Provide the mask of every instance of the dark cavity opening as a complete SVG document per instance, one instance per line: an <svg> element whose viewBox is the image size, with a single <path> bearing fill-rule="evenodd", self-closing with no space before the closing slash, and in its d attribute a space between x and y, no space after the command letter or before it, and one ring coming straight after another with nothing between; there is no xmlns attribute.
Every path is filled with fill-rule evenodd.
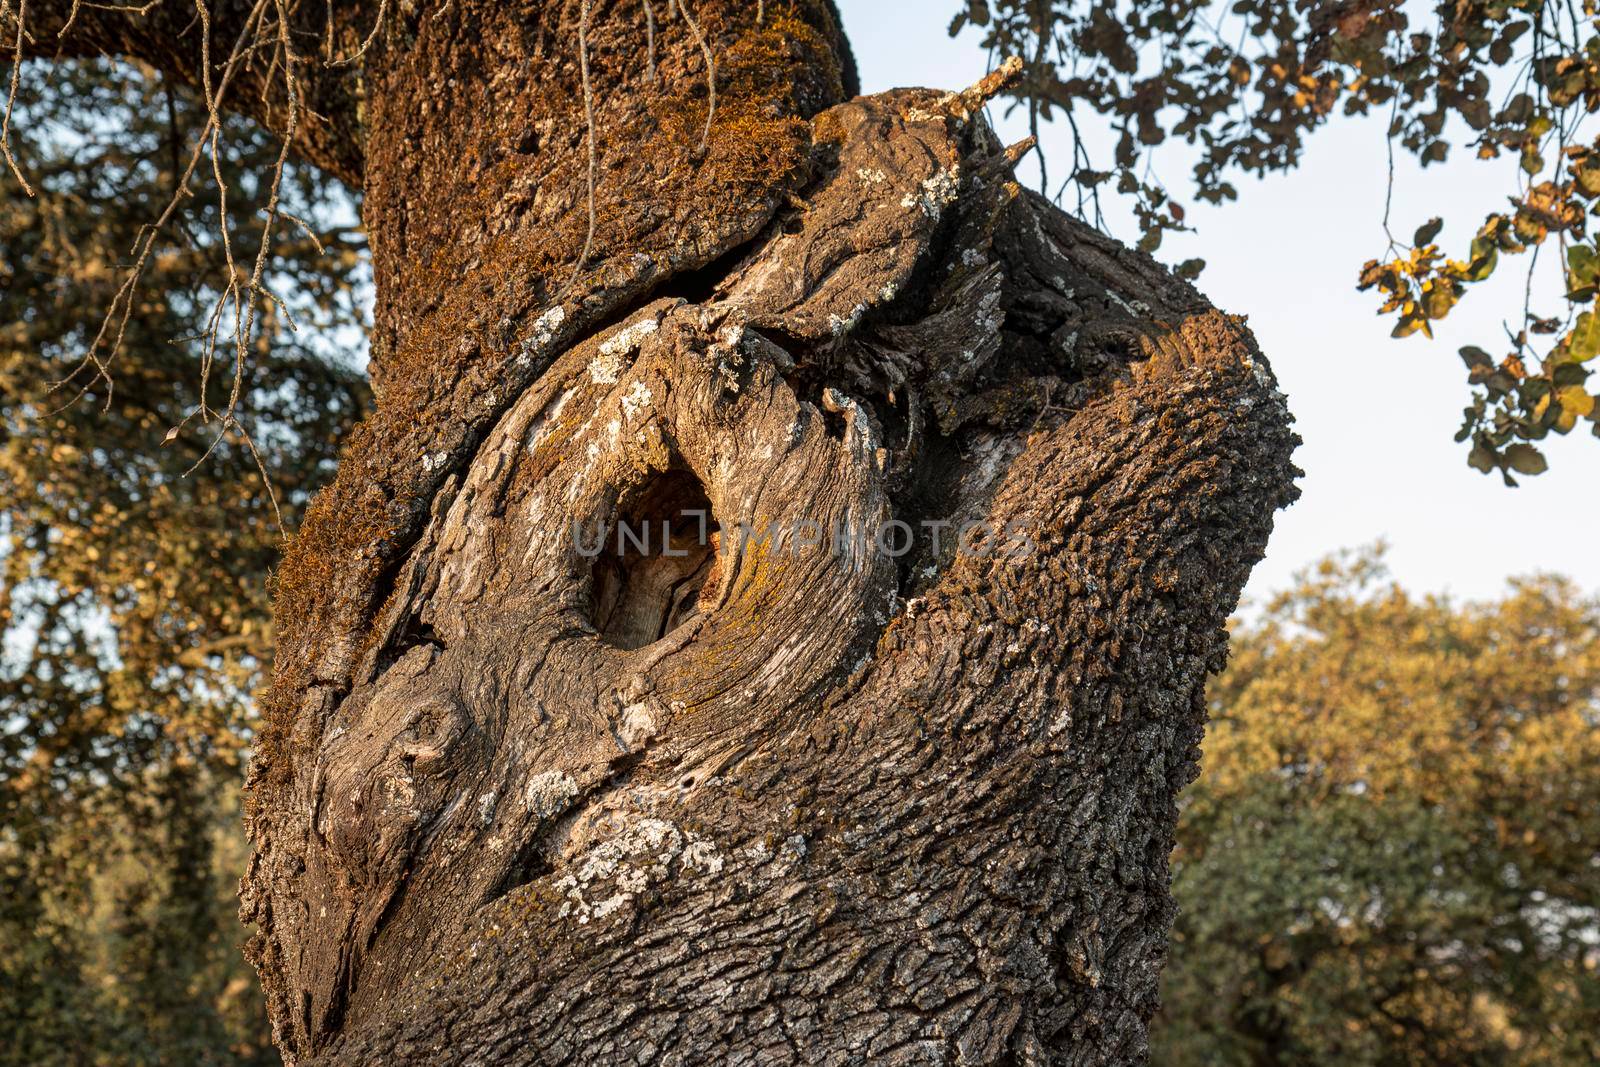
<svg viewBox="0 0 1600 1067"><path fill-rule="evenodd" d="M616 521L606 530L594 562L592 584L595 626L609 643L623 649L637 649L661 639L694 620L709 607L717 589L718 526L703 486L692 473L680 469L662 473L621 503Z"/></svg>

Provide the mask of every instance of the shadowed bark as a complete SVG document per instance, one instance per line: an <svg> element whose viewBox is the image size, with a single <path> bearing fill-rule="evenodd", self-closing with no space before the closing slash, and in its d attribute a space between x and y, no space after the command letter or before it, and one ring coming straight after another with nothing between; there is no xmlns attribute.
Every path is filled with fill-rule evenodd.
<svg viewBox="0 0 1600 1067"><path fill-rule="evenodd" d="M845 102L844 52L830 4L746 4L708 0L657 18L652 65L642 3L595 3L587 30L598 158L597 231L588 261L587 140L577 36L583 5L457 4L404 17L364 61L363 170L377 289L374 371L380 402L284 561L278 609L279 661L251 786L252 861L242 896L280 1045L291 1062L1129 1063L1141 1060L1172 910L1166 876L1178 790L1194 775L1206 677L1225 657L1224 622L1292 489L1290 416L1248 331L1163 270L1022 190L978 109L994 83L964 95L912 89ZM664 545L586 546L617 522L681 536ZM706 74L699 35L717 56L718 102L707 137ZM873 543L891 520L907 524L913 547L902 555Z"/></svg>

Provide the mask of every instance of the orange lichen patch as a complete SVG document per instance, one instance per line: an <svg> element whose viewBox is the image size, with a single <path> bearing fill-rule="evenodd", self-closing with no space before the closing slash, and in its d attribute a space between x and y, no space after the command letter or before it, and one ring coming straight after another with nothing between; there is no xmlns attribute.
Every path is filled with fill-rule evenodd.
<svg viewBox="0 0 1600 1067"><path fill-rule="evenodd" d="M797 173L808 155L810 130L803 116L814 107L813 96L820 100L840 96L839 67L827 42L816 28L791 14L781 14L764 26L750 29L718 59L719 90L717 108L697 171L699 177L722 186L768 185L777 177ZM650 105L665 140L692 155L697 155L705 128L710 96L703 94L695 100L658 96ZM831 94L794 77L796 71L814 72L831 81Z"/></svg>

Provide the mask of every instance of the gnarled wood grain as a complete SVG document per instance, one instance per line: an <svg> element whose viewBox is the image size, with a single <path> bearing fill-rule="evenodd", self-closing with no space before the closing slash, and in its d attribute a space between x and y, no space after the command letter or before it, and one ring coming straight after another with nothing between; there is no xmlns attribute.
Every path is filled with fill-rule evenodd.
<svg viewBox="0 0 1600 1067"><path fill-rule="evenodd" d="M982 120L937 94L910 91L839 105L812 122L820 178L702 298L662 297L573 343L514 401L438 496L346 694L302 705L325 721L313 749L295 753L291 797L257 818L261 850L249 887L270 983L282 992L280 1023L291 1050L348 1064L447 1057L462 1062L998 1062L1124 1063L1141 1055L1171 908L1165 881L1177 790L1193 773L1205 678L1224 654L1223 622L1290 489L1288 416L1246 331L1161 271L1019 191ZM601 530L668 480L702 490L719 529L716 582L691 619L650 643L616 642L601 632L594 569L571 529ZM918 546L896 559L870 542L890 518L916 529ZM983 521L988 535L960 544L961 521ZM780 530L770 544L735 532Z"/></svg>

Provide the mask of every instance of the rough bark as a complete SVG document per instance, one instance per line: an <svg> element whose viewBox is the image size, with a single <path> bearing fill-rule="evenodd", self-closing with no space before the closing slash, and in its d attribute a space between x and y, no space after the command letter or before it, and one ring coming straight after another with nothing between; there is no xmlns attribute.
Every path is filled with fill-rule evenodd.
<svg viewBox="0 0 1600 1067"><path fill-rule="evenodd" d="M717 115L703 144L707 80L695 27L656 4L656 64L647 63L643 4L595 3L587 34L600 160L597 241L569 283L589 228L577 4L517 6L463 2L412 16L366 59L362 165L378 292L373 360L380 401L284 562L278 610L279 661L251 786L252 861L242 892L280 1046L297 1063L808 1062L1124 1064L1142 1059L1172 907L1166 874L1178 791L1195 773L1206 677L1225 657L1225 621L1292 487L1290 418L1248 330L1163 270L1020 189L972 94L908 90L843 103L845 52L828 4L752 5L706 0L689 8L719 64ZM722 532L709 552L582 555L571 525L672 518L703 501ZM896 559L870 542L890 518L918 526L917 549ZM988 533L934 545L928 522L980 521ZM768 545L737 537L740 522L792 532Z"/></svg>

